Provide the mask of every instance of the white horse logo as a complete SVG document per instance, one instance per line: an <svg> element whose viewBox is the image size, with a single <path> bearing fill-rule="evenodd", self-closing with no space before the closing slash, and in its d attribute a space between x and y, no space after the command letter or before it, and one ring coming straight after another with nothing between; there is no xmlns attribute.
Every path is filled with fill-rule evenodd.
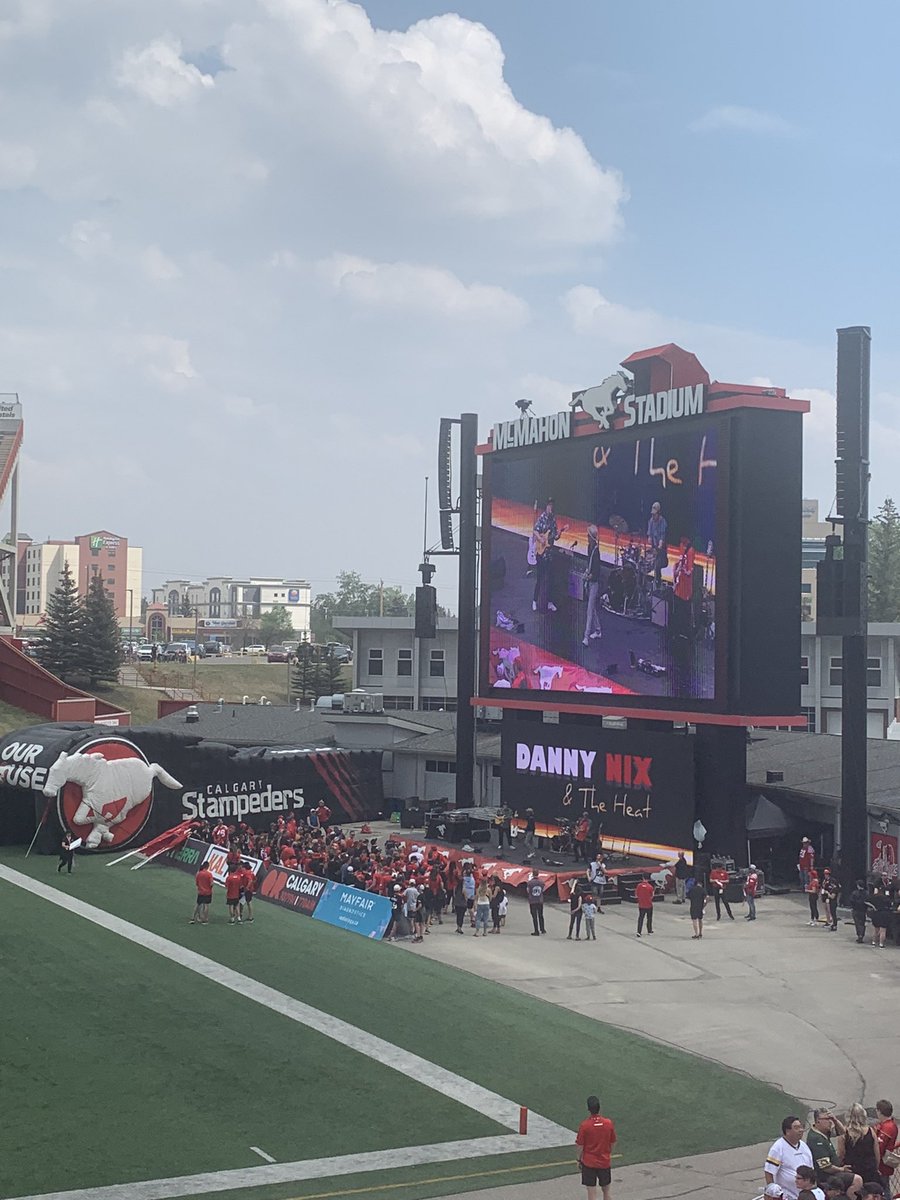
<svg viewBox="0 0 900 1200"><path fill-rule="evenodd" d="M48 773L43 795L50 797L57 795L68 782L79 784L82 792L82 799L72 819L74 824L93 826L83 841L87 848L94 849L102 842L111 843L114 839L113 828L121 823L129 813L152 796L153 781L157 778L169 789L180 789L182 785L157 764L149 764L137 757L110 760L100 753L61 753Z"/></svg>

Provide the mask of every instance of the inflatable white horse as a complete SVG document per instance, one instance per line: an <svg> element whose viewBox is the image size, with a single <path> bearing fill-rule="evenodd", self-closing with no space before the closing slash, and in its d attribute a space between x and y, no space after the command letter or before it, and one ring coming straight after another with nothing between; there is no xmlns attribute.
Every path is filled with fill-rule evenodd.
<svg viewBox="0 0 900 1200"><path fill-rule="evenodd" d="M83 841L86 847L92 849L113 839L112 827L121 823L130 811L147 799L152 793L153 781L157 778L169 789L180 789L182 785L157 764L148 764L137 757L109 760L101 754L61 753L49 771L42 794L49 797L56 795L67 782L81 785L82 799L73 817L73 824L93 826Z"/></svg>

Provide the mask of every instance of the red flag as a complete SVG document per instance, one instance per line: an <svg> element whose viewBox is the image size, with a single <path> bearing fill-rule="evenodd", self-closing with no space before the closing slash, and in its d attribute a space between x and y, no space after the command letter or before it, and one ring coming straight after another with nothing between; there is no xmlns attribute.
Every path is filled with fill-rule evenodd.
<svg viewBox="0 0 900 1200"><path fill-rule="evenodd" d="M140 848L139 853L148 857L176 847L185 841L199 822L191 820L186 820L162 833L148 842Z"/></svg>

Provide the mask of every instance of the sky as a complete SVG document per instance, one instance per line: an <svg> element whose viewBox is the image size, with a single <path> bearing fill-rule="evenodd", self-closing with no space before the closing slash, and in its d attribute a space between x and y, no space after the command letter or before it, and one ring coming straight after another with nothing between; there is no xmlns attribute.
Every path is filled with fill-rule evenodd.
<svg viewBox="0 0 900 1200"><path fill-rule="evenodd" d="M451 6L410 0L162 0L139 5L107 0L0 0L0 392L18 392L26 420L18 527L38 541L107 528L144 547L144 592L172 577L267 575L310 579L314 593L331 590L341 569L412 589L423 546L424 477L435 483L438 418L477 411L482 437L524 395L539 413L566 408L571 391L601 381L631 352L671 340L694 352L715 380L780 385L813 402L805 433L804 490L827 511L833 501L835 327L872 326L872 507L899 491L893 466L900 447L900 336L897 325L899 145L896 135L900 9L893 0L871 0L856 9L828 0L734 6L714 0L524 4L519 0L476 0ZM455 610L455 564L438 558L439 600ZM432 503L428 541L439 536Z"/></svg>

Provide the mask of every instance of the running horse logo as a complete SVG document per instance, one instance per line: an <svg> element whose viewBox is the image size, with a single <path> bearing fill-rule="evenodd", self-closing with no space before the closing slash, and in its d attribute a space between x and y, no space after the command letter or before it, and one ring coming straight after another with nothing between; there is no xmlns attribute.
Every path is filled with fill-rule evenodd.
<svg viewBox="0 0 900 1200"><path fill-rule="evenodd" d="M61 753L49 770L43 794L49 797L57 796L61 823L83 838L87 849L114 848L125 843L138 833L146 821L152 805L154 780L158 779L168 788L176 790L183 786L158 764L150 764L132 743L110 741L102 743L94 752Z"/></svg>

